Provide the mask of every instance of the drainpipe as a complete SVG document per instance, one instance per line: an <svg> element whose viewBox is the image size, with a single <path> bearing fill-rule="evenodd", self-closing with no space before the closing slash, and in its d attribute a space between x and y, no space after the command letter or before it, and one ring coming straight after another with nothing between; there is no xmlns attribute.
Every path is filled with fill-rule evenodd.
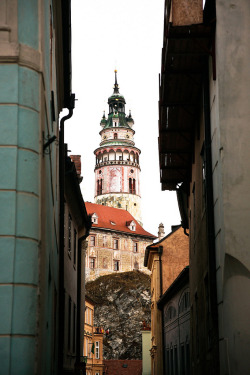
<svg viewBox="0 0 250 375"><path fill-rule="evenodd" d="M210 103L209 74L209 66L207 60L207 65L204 74L204 85L203 89L204 97L203 95L205 130L205 160L206 166L205 170L206 176L206 199L207 221L208 245L208 258L209 272L208 270L209 279L211 306L212 319L215 324L214 330L218 333L218 321L217 298L216 270L215 236L214 219L214 210L213 187L212 164L211 137ZM218 342L218 335L216 341ZM219 372L219 366L218 369Z"/></svg>
<svg viewBox="0 0 250 375"><path fill-rule="evenodd" d="M59 276L59 296L58 300L59 308L58 338L58 374L61 374L63 369L63 362L64 340L64 317L65 313L64 288L64 205L65 171L65 156L64 133L64 122L72 117L75 103L75 94L71 94L69 105L68 107L69 113L61 119L60 123L59 140L59 200L60 204L59 211L60 209L59 228L59 268L58 272Z"/></svg>

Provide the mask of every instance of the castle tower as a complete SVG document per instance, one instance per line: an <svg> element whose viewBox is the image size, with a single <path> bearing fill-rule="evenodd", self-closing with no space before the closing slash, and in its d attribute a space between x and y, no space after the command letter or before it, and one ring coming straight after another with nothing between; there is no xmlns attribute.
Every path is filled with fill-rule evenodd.
<svg viewBox="0 0 250 375"><path fill-rule="evenodd" d="M119 92L119 87L117 81L117 72L115 69L115 82L113 94L108 99L109 111L107 119L104 113L100 123L102 130L100 131L101 139L100 146L94 152L96 157L95 174L95 203L122 209L129 211L132 216L141 224L140 191L140 173L139 156L142 151L135 147L134 138L135 131L133 129L134 122L130 111L127 117L125 113L125 99Z"/></svg>

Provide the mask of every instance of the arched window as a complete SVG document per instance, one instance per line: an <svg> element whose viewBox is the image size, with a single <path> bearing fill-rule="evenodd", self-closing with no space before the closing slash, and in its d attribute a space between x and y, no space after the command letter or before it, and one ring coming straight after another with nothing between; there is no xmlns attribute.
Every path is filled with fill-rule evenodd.
<svg viewBox="0 0 250 375"><path fill-rule="evenodd" d="M118 135L117 137L117 133L114 133L114 139L117 139Z"/></svg>
<svg viewBox="0 0 250 375"><path fill-rule="evenodd" d="M179 303L179 314L182 313L188 309L190 305L190 295L189 291L186 291L182 296Z"/></svg>
<svg viewBox="0 0 250 375"><path fill-rule="evenodd" d="M176 310L174 306L169 306L169 307L166 311L164 317L166 322L170 321L171 320L176 317Z"/></svg>

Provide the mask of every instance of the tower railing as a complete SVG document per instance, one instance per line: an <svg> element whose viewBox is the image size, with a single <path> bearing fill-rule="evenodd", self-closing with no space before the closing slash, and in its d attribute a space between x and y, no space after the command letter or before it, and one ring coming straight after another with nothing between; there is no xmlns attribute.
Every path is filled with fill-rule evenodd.
<svg viewBox="0 0 250 375"><path fill-rule="evenodd" d="M140 169L140 167L138 163L137 162L122 160L107 160L109 161L98 162L96 163L96 167L98 167L110 165L127 165L136 167Z"/></svg>

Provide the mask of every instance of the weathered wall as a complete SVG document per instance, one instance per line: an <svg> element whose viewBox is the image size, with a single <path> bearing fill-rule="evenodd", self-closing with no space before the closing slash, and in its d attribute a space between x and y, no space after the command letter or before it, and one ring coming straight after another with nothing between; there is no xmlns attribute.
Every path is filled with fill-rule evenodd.
<svg viewBox="0 0 250 375"><path fill-rule="evenodd" d="M106 275L112 273L132 271L132 270L137 269L145 273L149 274L148 268L143 266L145 249L151 242L151 240L147 240L138 236L133 236L118 232L103 231L92 228L90 232L86 260L86 281L93 280L100 276ZM94 270L90 268L90 259L94 257L96 265ZM114 271L114 260L119 261L119 271ZM95 246L91 246L90 236L95 236ZM114 239L118 239L118 249L114 250ZM133 247L135 241L138 245L138 250L135 254Z"/></svg>
<svg viewBox="0 0 250 375"><path fill-rule="evenodd" d="M249 120L250 116L250 93L249 89L250 81L250 74L249 61L250 57L249 40L250 27L249 23L250 11L250 3L246 0L240 0L233 3L225 1L216 2L217 23L216 30L216 55L217 79L214 83L211 79L211 112L213 144L213 175L215 210L215 224L216 238L218 301L221 366L221 373L242 374L247 374L250 368L249 349L250 328L246 318L250 312L250 303L246 295L250 286L249 277L250 261L249 252L250 234L248 226L250 219L250 202L249 198L250 178L249 171L250 149L248 143L250 136Z"/></svg>
<svg viewBox="0 0 250 375"><path fill-rule="evenodd" d="M2 162L0 168L0 291L1 318L0 329L0 353L1 373L6 375L15 373L28 375L51 372L54 343L54 335L57 277L57 218L58 213L56 175L57 149L52 145L50 155L43 155L43 130L45 138L53 132L57 135L57 124L51 122L50 109L50 91L55 90L55 102L57 99L55 69L51 64L50 53L56 44L50 45L50 1L35 1L12 0L0 2L0 69L1 83L0 94L1 124L0 157ZM57 118L57 103L54 104Z"/></svg>
<svg viewBox="0 0 250 375"><path fill-rule="evenodd" d="M162 259L162 292L164 293L181 272L189 263L189 240L188 236L184 234L183 228L179 228L168 237L159 244L163 246Z"/></svg>

